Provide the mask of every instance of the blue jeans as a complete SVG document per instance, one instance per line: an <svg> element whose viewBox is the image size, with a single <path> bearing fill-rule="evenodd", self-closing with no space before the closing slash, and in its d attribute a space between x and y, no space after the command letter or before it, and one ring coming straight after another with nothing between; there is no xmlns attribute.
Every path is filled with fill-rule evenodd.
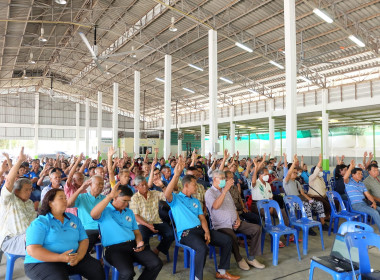
<svg viewBox="0 0 380 280"><path fill-rule="evenodd" d="M366 213L370 216L371 216L377 226L379 226L378 227L380 231L380 208L378 207L375 208L377 209L374 209L366 204L365 202L362 202L358 203L352 204L352 209L358 211Z"/></svg>

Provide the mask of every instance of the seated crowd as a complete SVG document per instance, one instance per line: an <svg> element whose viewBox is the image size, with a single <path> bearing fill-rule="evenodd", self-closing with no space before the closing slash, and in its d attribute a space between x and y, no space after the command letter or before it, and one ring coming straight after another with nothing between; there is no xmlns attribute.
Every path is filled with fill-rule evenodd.
<svg viewBox="0 0 380 280"><path fill-rule="evenodd" d="M1 193L0 198L0 246L2 252L25 256L24 266L26 275L31 279L68 279L69 275L79 274L89 279L105 279L101 262L89 255L99 241L105 249L104 258L119 271L119 279L131 279L135 276L134 262L144 267L139 279L156 279L163 265L159 254L167 255L175 239L195 250L195 279L203 279L203 270L209 250L209 244L220 248L220 260L215 277L219 279L239 279L240 277L229 273L231 252L240 270L248 270L252 267L264 269L264 265L256 257L261 254L261 221L257 203L263 199L275 200L279 205L285 224L289 225L282 194L277 192L274 183L278 181L283 183L282 192L300 197L308 218L312 220L312 213L317 214L324 230L328 229L327 222L332 211L326 195L326 186L323 176L321 154L318 163L309 173L306 164L295 155L292 163L287 163L285 153L283 159L260 157L239 159L239 152L231 157L226 149L222 159L204 158L193 152L191 157L158 158L158 149L154 151L153 160L149 162L148 151L144 158L133 159L124 152L122 158L114 157L116 151L110 146L107 159L89 159L81 155L67 159L57 155L55 159L31 159L26 156L23 147L15 163L4 153L6 159L0 166ZM368 162L364 156L363 166L355 167L355 161L351 161L349 166L344 165L344 156L338 160L334 173L335 189L345 200L349 199L354 210L368 213L380 230L380 179L377 163L370 152ZM250 242L249 254L245 260L238 251L240 246L238 237L240 233L246 235ZM157 233L160 237L158 245L153 249L149 244L150 238ZM176 229L174 233L168 211L171 211ZM310 187L307 193L304 189L304 183ZM317 235L310 228L309 235ZM277 215L272 208L270 215Z"/></svg>

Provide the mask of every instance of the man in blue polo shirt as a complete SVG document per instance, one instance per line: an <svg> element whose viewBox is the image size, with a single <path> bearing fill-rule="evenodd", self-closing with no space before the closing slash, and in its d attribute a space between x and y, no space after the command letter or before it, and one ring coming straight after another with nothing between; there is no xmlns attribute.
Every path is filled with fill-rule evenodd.
<svg viewBox="0 0 380 280"><path fill-rule="evenodd" d="M352 209L358 211L366 213L371 216L376 224L380 231L380 207L377 207L376 202L373 197L368 191L363 182L361 181L363 177L362 170L361 168L355 168L355 162L356 161L352 160L349 168L346 173L344 177L346 191L351 203ZM366 197L372 204L368 206L365 201ZM351 178L348 177L351 173Z"/></svg>
<svg viewBox="0 0 380 280"><path fill-rule="evenodd" d="M91 210L101 201L106 197L101 194L103 190L104 186L104 181L101 176L95 175L91 179L84 182L82 186L68 199L67 206L68 208L72 207L76 207L78 210L78 215L85 229L89 239L88 251L91 251L96 243L100 242L99 235L98 222L93 220L90 214ZM91 184L91 188L90 192L82 193L83 191L87 189Z"/></svg>
<svg viewBox="0 0 380 280"><path fill-rule="evenodd" d="M174 220L176 224L178 238L182 244L189 246L196 251L195 260L195 273L196 279L203 280L203 270L208 252L208 244L221 247L220 265L216 274L216 279L240 279L240 277L229 274L226 270L229 269L232 245L232 241L229 236L213 230L209 230L207 222L203 213L201 204L197 199L191 196L197 192L196 178L191 175L185 175L182 181L183 189L179 194L172 193L174 188L177 184L185 165L184 159L180 156L174 171L174 175L171 181L165 191L165 196L171 208Z"/></svg>
<svg viewBox="0 0 380 280"><path fill-rule="evenodd" d="M118 183L106 197L105 199L95 206L91 212L91 217L99 222L102 239L102 243L106 250L105 255L105 259L119 271L119 280L124 279L132 279L135 275L133 262L136 262L145 267L139 279L144 280L152 280L156 279L163 266L162 261L150 250L146 248L136 222L135 216L131 210L127 208L133 194L129 187Z"/></svg>

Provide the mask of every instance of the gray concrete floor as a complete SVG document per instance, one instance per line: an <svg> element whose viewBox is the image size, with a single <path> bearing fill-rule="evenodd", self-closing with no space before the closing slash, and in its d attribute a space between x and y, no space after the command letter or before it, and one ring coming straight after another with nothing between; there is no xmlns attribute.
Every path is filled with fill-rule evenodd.
<svg viewBox="0 0 380 280"><path fill-rule="evenodd" d="M231 256L231 266L230 273L240 275L242 279L246 279L275 280L279 279L284 280L303 280L309 278L310 257L315 256L329 255L335 237L334 233L329 237L326 232L323 232L325 247L324 251L321 250L320 234L314 237L309 235L309 244L308 255L302 255L302 243L300 243L301 261L298 261L295 243L292 243L287 247L280 249L278 266L272 266L272 254L270 251L270 238L267 234L264 249L264 255L256 257L267 266L262 270L252 268L248 271L243 271L238 268L233 256ZM177 265L177 272L174 276L172 273L172 258L170 263L166 263L166 256L160 255L164 263L163 268L159 275L158 279L169 279L184 280L189 278L189 270L183 268L183 255L180 250L179 258ZM215 271L212 259L207 259L206 265L204 271L204 279L207 280L215 279ZM13 279L29 279L24 275L23 260L17 260L14 269ZM380 269L380 254L378 249L374 248L370 250L371 260L371 264L374 269ZM319 279L323 280L332 279L330 275L316 268L314 275L314 279ZM0 266L0 279L5 279L6 261L4 256ZM153 246L159 242L155 239L151 239L151 245ZM244 248L240 248L242 256L246 256ZM173 255L173 247L170 251L171 259ZM139 274L138 269L135 268L138 276Z"/></svg>

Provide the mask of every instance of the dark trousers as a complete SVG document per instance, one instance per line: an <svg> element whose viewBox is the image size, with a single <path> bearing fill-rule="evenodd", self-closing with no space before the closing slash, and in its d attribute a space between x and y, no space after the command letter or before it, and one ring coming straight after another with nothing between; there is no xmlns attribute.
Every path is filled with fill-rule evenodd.
<svg viewBox="0 0 380 280"><path fill-rule="evenodd" d="M133 263L136 262L140 264L145 267L142 273L138 279L143 280L152 280L156 279L158 275L162 268L163 264L161 260L150 250L146 248L140 252L136 252L132 249L136 247L136 243L134 240L127 242L121 243L106 247L105 257L108 262L115 267L119 272L119 280L132 280L135 275Z"/></svg>
<svg viewBox="0 0 380 280"><path fill-rule="evenodd" d="M238 237L237 239L236 233L241 233L247 235L251 239L251 243L249 252L250 256L253 256L261 254L261 226L243 221L242 221L238 229L235 232L233 229L225 228L217 229L221 232L230 236L232 240L232 249L236 262L242 261L242 256L240 255L239 248Z"/></svg>
<svg viewBox="0 0 380 280"><path fill-rule="evenodd" d="M100 262L92 257L87 253L84 258L75 266L71 266L66 263L58 262L29 263L24 265L25 273L27 277L33 280L68 280L70 275L79 274L87 279L96 280L104 280L105 276L103 268Z"/></svg>
<svg viewBox="0 0 380 280"><path fill-rule="evenodd" d="M241 220L245 220L250 223L261 225L260 216L258 214L251 212L242 212L239 216Z"/></svg>
<svg viewBox="0 0 380 280"><path fill-rule="evenodd" d="M205 231L200 227L190 229L187 235L181 237L180 243L186 245L190 247L196 251L195 256L195 275L199 280L203 280L203 271L208 253L208 247L205 242ZM214 246L220 247L221 253L219 268L222 269L229 269L230 265L230 261L232 245L232 241L230 237L220 232L214 230L210 230L210 235L211 239L210 244Z"/></svg>
<svg viewBox="0 0 380 280"><path fill-rule="evenodd" d="M166 255L167 255L172 242L174 241L174 235L172 227L168 224L164 222L160 224L154 224L154 227L162 237L161 241L157 247L158 250ZM149 240L152 234L154 234L150 229L145 226L142 225L138 225L140 231L142 235L145 246L149 247Z"/></svg>
<svg viewBox="0 0 380 280"><path fill-rule="evenodd" d="M89 240L89 244L87 252L91 252L91 251L96 243L99 243L100 241L99 234L100 236L99 230L86 230L86 234L87 234Z"/></svg>

